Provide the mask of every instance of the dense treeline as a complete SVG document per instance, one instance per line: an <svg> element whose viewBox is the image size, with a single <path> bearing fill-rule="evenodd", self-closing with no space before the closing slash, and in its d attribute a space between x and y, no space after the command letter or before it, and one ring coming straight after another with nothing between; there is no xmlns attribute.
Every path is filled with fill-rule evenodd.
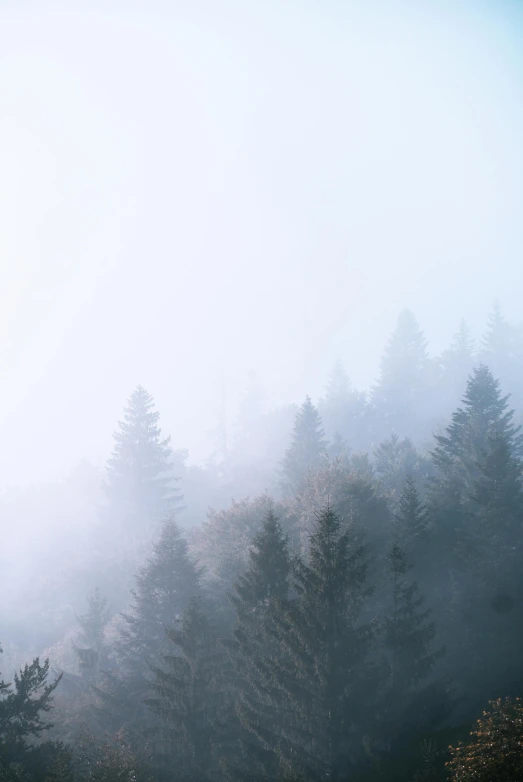
<svg viewBox="0 0 523 782"><path fill-rule="evenodd" d="M271 420L283 425L289 416L264 413L255 383L244 401L236 450L221 449L212 467L191 470L185 463L187 454L162 437L152 397L140 386L132 395L118 429L103 488L106 498L92 533L91 591L73 641L66 639L75 664L33 660L9 682L0 680L0 780L64 782L76 780L291 781L520 780L523 751L522 683L523 635L523 439L518 422L523 406L523 338L495 308L478 349L463 323L449 349L436 359L430 358L422 331L412 314L404 311L385 351L378 381L368 396L353 389L338 363L317 406L309 397L293 412L294 422L277 460L262 447L278 441L271 432ZM206 519L185 533L179 521L193 493L216 498L216 486L236 499L208 511ZM248 465L256 496L239 493Z"/></svg>

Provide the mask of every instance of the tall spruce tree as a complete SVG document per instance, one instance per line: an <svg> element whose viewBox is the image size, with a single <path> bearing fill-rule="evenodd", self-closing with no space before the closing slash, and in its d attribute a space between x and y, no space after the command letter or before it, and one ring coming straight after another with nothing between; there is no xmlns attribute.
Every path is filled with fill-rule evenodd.
<svg viewBox="0 0 523 782"><path fill-rule="evenodd" d="M308 475L325 463L327 452L327 443L325 439L320 415L308 396L296 415L291 443L284 457L283 464L284 485L287 492L291 494L297 494L303 489Z"/></svg>
<svg viewBox="0 0 523 782"><path fill-rule="evenodd" d="M407 475L404 486L399 499L397 511L394 515L394 527L395 541L417 561L420 551L426 545L429 526L429 518L428 513L420 498L414 479L411 475Z"/></svg>
<svg viewBox="0 0 523 782"><path fill-rule="evenodd" d="M346 441L351 449L359 450L368 444L365 434L366 426L366 399L365 394L356 391L351 385L347 374L341 362L337 361L333 368L324 394L318 405L318 409L327 435L331 440L337 436Z"/></svg>
<svg viewBox="0 0 523 782"><path fill-rule="evenodd" d="M412 477L417 487L421 488L425 484L431 468L429 460L420 454L409 438L400 439L396 434L392 434L390 437L381 442L374 452L374 460L376 473L393 509L397 510L398 503L408 475Z"/></svg>
<svg viewBox="0 0 523 782"><path fill-rule="evenodd" d="M393 433L419 438L426 428L426 418L430 417L431 405L431 396L429 392L428 381L430 364L427 352L427 342L417 320L410 310L405 309L399 316L396 327L390 338L381 361L379 379L373 390L371 401L374 418L374 438L379 441L386 435Z"/></svg>
<svg viewBox="0 0 523 782"><path fill-rule="evenodd" d="M117 672L107 673L102 687L98 688L105 717L115 731L125 725L139 730L146 722L143 701L147 694L151 679L150 667L159 664L168 650L165 631L175 625L192 597L200 593L200 571L190 558L187 544L173 516L172 517L162 523L161 532L152 549L152 554L136 576L136 587L132 590L130 610L123 614L119 637L115 645Z"/></svg>
<svg viewBox="0 0 523 782"><path fill-rule="evenodd" d="M311 535L308 562L298 559L294 563L292 586L297 596L295 600L281 601L271 624L273 638L279 643L280 655L275 658L265 658L259 668L275 691L282 690L290 705L280 716L278 738L268 747L278 753L283 778L299 778L308 782L324 779L340 782L348 778L366 730L368 713L372 710L373 686L368 656L373 640L373 627L360 621L361 610L370 591L366 585L367 565L364 547L352 544L350 532L342 532L339 518L330 507L318 514L316 530Z"/></svg>
<svg viewBox="0 0 523 782"><path fill-rule="evenodd" d="M474 693L476 706L486 698L493 696L496 676L492 666L500 649L496 642L517 625L516 615L499 615L490 607L499 589L503 596L505 588L513 594L517 582L509 575L514 573L512 552L515 545L519 516L521 432L514 422L514 412L508 407L508 397L501 394L498 382L483 364L474 370L468 382L463 404L454 414L445 435L439 436L433 457L438 473L432 484L428 499L432 525L431 534L432 565L428 577L435 585L433 592L438 604L437 621L449 642L448 667L455 676ZM512 651L519 648L518 632L512 632L512 640L506 635L504 644Z"/></svg>
<svg viewBox="0 0 523 782"><path fill-rule="evenodd" d="M493 440L501 437L513 456L519 456L523 442L519 427L514 424L514 411L508 407L508 396L502 396L498 382L484 364L474 370L468 381L462 404L453 415L445 434L436 436L436 446L432 455L437 474L432 482L429 498L429 507L434 520L452 547L456 547L473 514L471 495L474 485L480 474L480 466L488 456Z"/></svg>
<svg viewBox="0 0 523 782"><path fill-rule="evenodd" d="M242 781L272 778L278 774L278 757L267 746L274 737L273 725L279 721L281 703L274 704L272 687L268 690L258 668L260 660L265 656L274 656L278 652L267 630L278 601L286 600L288 596L291 564L288 548L288 539L271 509L265 517L262 528L254 538L249 553L249 567L244 575L239 578L230 597L236 612L237 621L232 640L226 643L236 671L234 683L236 706L241 728L239 738L240 757L234 757L228 767L228 776Z"/></svg>
<svg viewBox="0 0 523 782"><path fill-rule="evenodd" d="M80 645L76 644L74 646L78 659L80 674L86 682L93 683L98 681L100 670L106 666L108 649L105 638L105 629L111 617L111 613L106 600L102 596L98 588L88 598L88 604L86 614L76 617L81 629L79 641Z"/></svg>
<svg viewBox="0 0 523 782"><path fill-rule="evenodd" d="M124 417L114 434L114 450L107 464L107 474L105 489L112 511L116 511L124 517L124 523L134 531L164 519L181 504L182 496L176 485L178 480L173 469L175 456L170 446L170 438L162 438L158 424L159 412L154 410L154 400L142 386L138 386L130 397L124 412ZM183 459L184 453L176 452L177 459Z"/></svg>
<svg viewBox="0 0 523 782"><path fill-rule="evenodd" d="M476 348L465 320L462 320L449 348L442 354L439 360L442 372L441 382L442 386L442 392L445 397L445 406L450 405L452 410L458 404L467 379L473 370L476 359Z"/></svg>
<svg viewBox="0 0 523 782"><path fill-rule="evenodd" d="M220 765L219 745L230 699L226 693L224 676L225 656L217 634L204 612L200 597L192 597L179 621L166 632L172 648L164 656L161 665L153 666L152 695L146 701L147 705L158 718L159 724L153 733L153 754L160 771L174 773L181 782L192 782L198 780L209 782L218 778Z"/></svg>
<svg viewBox="0 0 523 782"><path fill-rule="evenodd" d="M380 717L384 722L386 742L389 746L404 732L420 726L424 716L427 721L445 716L441 710L441 696L434 704L434 696L438 689L429 680L436 662L445 653L443 648L434 649L432 645L435 637L435 625L430 619L431 609L423 608L424 600L415 581L408 582L407 577L411 567L398 543L392 543L388 558L391 581L391 611L385 621L384 640L389 666L389 678L382 705Z"/></svg>

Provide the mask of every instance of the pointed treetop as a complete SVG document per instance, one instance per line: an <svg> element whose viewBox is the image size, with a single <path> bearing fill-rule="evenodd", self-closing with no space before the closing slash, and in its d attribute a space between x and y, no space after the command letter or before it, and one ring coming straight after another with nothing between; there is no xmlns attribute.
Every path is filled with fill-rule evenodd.
<svg viewBox="0 0 523 782"><path fill-rule="evenodd" d="M327 443L325 439L320 416L308 395L305 401L296 414L293 431L291 444L286 453L283 462L283 471L285 476L287 488L292 491L299 492L303 487L309 473L319 468L325 462L327 451Z"/></svg>
<svg viewBox="0 0 523 782"><path fill-rule="evenodd" d="M140 384L133 392L124 410L124 416L113 436L114 440L113 451L107 463L107 479L104 487L108 497L127 517L127 523L147 526L167 516L173 508L179 506L182 496L175 486L177 476L173 475L173 454L170 444L170 437L162 438L158 422L160 413L154 409L154 399Z"/></svg>

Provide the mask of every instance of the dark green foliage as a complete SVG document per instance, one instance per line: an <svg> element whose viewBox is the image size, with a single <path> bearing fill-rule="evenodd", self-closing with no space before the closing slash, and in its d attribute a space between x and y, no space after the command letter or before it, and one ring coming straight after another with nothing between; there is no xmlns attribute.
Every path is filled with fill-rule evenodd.
<svg viewBox="0 0 523 782"><path fill-rule="evenodd" d="M389 568L391 580L391 609L384 626L384 641L390 668L390 678L382 707L382 717L386 715L385 719L389 740L401 735L402 731L419 727L422 717L420 694L427 696L427 683L437 661L443 654L443 648L433 649L432 645L435 637L435 624L429 620L432 612L430 608L424 608L424 600L415 581L407 582L407 576L411 568L399 544L393 543L389 555Z"/></svg>
<svg viewBox="0 0 523 782"><path fill-rule="evenodd" d="M163 523L159 537L153 545L152 554L136 577L136 585L133 591L130 610L123 615L119 638L115 646L117 670L106 675L103 687L98 690L105 705L106 720L112 712L111 728L117 731L122 725L122 716L127 725L135 729L147 720L142 700L147 696L150 679L150 666L158 665L167 651L168 645L165 633L166 629L173 627L184 611L191 597L198 594L200 587L200 572L189 556L187 543L173 517Z"/></svg>
<svg viewBox="0 0 523 782"><path fill-rule="evenodd" d="M48 683L49 663L47 659L42 665L37 657L14 675L13 684L0 679L0 782L39 782L44 780L59 763L63 766L64 773L69 769L67 756L61 744L45 740L46 734L53 725L47 717L52 707L53 694L60 681L60 677ZM64 776L64 782L71 778Z"/></svg>
<svg viewBox="0 0 523 782"><path fill-rule="evenodd" d="M99 738L90 733L83 731L74 747L75 782L157 782L149 769L148 747L142 743L139 751L131 746L128 738L123 731L103 738Z"/></svg>
<svg viewBox="0 0 523 782"><path fill-rule="evenodd" d="M482 465L489 456L493 441L502 438L514 456L519 454L522 443L520 428L513 423L514 412L508 408L508 397L501 395L499 384L486 366L480 366L470 375L462 405L453 415L445 434L436 436L436 447L433 452L433 462L439 474L433 479L429 500L429 506L438 534L448 541L448 545L455 549L460 546L463 535L467 535L471 517L474 513L471 497L474 491L475 482L479 479Z"/></svg>
<svg viewBox="0 0 523 782"><path fill-rule="evenodd" d="M299 493L304 487L307 478L310 473L322 466L325 462L327 454L327 446L320 417L310 398L308 396L296 415L291 445L286 452L283 462L284 481L287 492L292 494Z"/></svg>
<svg viewBox="0 0 523 782"><path fill-rule="evenodd" d="M418 490L424 487L431 469L431 463L419 453L409 438L400 439L395 433L388 438L380 443L374 452L374 461L376 474L382 487L386 494L392 507L397 510L399 498L408 477L412 477Z"/></svg>
<svg viewBox="0 0 523 782"><path fill-rule="evenodd" d="M312 781L324 778L337 781L346 779L357 754L372 698L373 686L367 659L373 636L372 626L359 623L358 619L369 590L366 584L367 563L363 547L353 545L350 533L341 531L339 518L330 507L318 514L316 529L311 536L308 562L298 559L294 562L292 586L297 599L281 601L271 623L271 633L280 650L279 657L264 659L261 669L266 678L268 690L276 693L281 689L289 706L280 713L279 734L271 747L279 756L282 773Z"/></svg>
<svg viewBox="0 0 523 782"><path fill-rule="evenodd" d="M396 513L394 514L393 529L395 541L400 543L410 557L420 565L426 555L430 522L428 513L419 496L414 479L411 475L407 475L403 489L400 495Z"/></svg>
<svg viewBox="0 0 523 782"><path fill-rule="evenodd" d="M162 665L153 667L152 696L147 699L147 705L159 719L159 726L152 731L153 753L156 764L164 771L176 772L176 779L186 782L215 780L219 773L219 738L222 725L226 720L228 701L225 691L223 674L225 665L225 655L215 631L204 612L200 598L194 597L189 602L180 621L166 632L172 648L164 656Z"/></svg>
<svg viewBox="0 0 523 782"><path fill-rule="evenodd" d="M273 727L280 719L279 709L282 704L275 704L259 670L259 664L263 657L277 655L277 648L270 636L269 628L276 605L288 597L291 565L288 549L288 541L272 510L267 513L262 528L253 540L249 553L250 566L245 574L239 578L230 597L236 612L237 621L233 639L226 644L235 668L234 688L237 712L241 727L238 739L239 756L234 758L228 766L229 777L242 780L255 779L278 773L278 758L267 746L267 736L273 736Z"/></svg>

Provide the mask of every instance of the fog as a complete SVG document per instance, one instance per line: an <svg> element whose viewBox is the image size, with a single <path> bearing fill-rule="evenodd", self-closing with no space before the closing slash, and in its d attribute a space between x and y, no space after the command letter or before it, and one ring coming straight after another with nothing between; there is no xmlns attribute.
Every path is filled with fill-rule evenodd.
<svg viewBox="0 0 523 782"><path fill-rule="evenodd" d="M101 466L110 451L112 430L130 390L140 382L155 395L165 429L196 463L208 458L223 388L231 422L249 371L256 370L265 387L268 406L319 396L332 361L342 358L356 387L368 388L377 375L380 353L399 311L407 305L419 316L434 351L441 349L463 316L477 332L496 297L510 316L519 319L519 290L523 273L520 222L522 195L521 9L518 4L372 3L274 3L136 4L3 4L0 30L2 266L1 485L22 484L62 477L84 456Z"/></svg>
<svg viewBox="0 0 523 782"><path fill-rule="evenodd" d="M165 782L175 770L182 781L396 782L469 778L444 765L491 699L521 696L523 512L523 328L520 302L523 285L523 7L519 2L253 1L5 3L0 12L0 782L111 782L109 767L124 782ZM24 725L24 702L8 695L12 671L35 658L49 659L50 671L33 662L40 715L51 709L56 726L14 736L4 725ZM521 723L520 705L500 702L514 725ZM54 673L63 675L55 692L42 689ZM199 706L184 687L206 694ZM85 728L97 749L84 748Z"/></svg>

